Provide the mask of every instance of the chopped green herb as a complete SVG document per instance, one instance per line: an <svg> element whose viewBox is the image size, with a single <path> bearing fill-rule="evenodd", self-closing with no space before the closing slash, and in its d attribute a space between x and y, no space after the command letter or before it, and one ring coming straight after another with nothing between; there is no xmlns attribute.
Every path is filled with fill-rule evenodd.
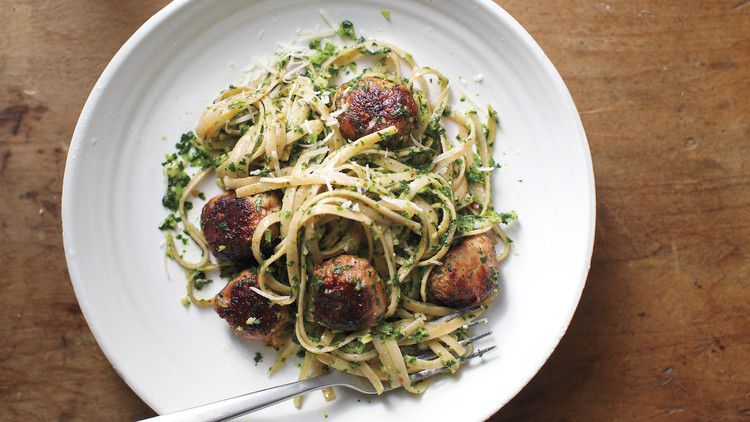
<svg viewBox="0 0 750 422"><path fill-rule="evenodd" d="M510 212L498 213L493 210L488 210L483 216L471 215L463 215L458 217L457 230L459 235L476 230L502 223L503 224L507 224L518 217L514 211Z"/></svg>
<svg viewBox="0 0 750 422"><path fill-rule="evenodd" d="M479 156L475 153L475 159L471 166L468 169L466 173L466 177L468 181L476 183L481 183L485 181L485 173L479 170L479 164L482 164L479 160Z"/></svg>
<svg viewBox="0 0 750 422"><path fill-rule="evenodd" d="M380 49L376 50L371 50L367 48L363 47L359 50L362 54L371 55L382 55L390 53L392 49L388 47L384 47Z"/></svg>
<svg viewBox="0 0 750 422"><path fill-rule="evenodd" d="M429 337L429 332L424 328L418 328L414 333L409 336L409 339L413 340L417 342L421 342Z"/></svg>
<svg viewBox="0 0 750 422"><path fill-rule="evenodd" d="M456 361L453 359L447 359L442 361L442 364L447 367L450 367L456 364Z"/></svg>
<svg viewBox="0 0 750 422"><path fill-rule="evenodd" d="M390 21L391 19L391 14L389 10L384 10L386 9L382 10L381 9L381 14L386 20Z"/></svg>
<svg viewBox="0 0 750 422"><path fill-rule="evenodd" d="M179 220L179 218L172 214L169 214L165 219L159 227L159 230L174 230L177 228L177 224Z"/></svg>
<svg viewBox="0 0 750 422"><path fill-rule="evenodd" d="M348 20L343 20L340 24L337 34L343 38L348 38L353 40L356 38L354 30L354 26L352 22Z"/></svg>
<svg viewBox="0 0 750 422"><path fill-rule="evenodd" d="M398 329L394 323L383 321L373 328L373 333L377 336L382 339L393 339L400 340L404 338L404 334Z"/></svg>
<svg viewBox="0 0 750 422"><path fill-rule="evenodd" d="M207 285L213 282L213 280L206 278L204 271L193 271L188 274L193 286L196 290L200 290Z"/></svg>
<svg viewBox="0 0 750 422"><path fill-rule="evenodd" d="M334 45L330 43L326 43L320 50L320 48L316 49L317 53L310 57L310 62L314 65L320 65L331 57L335 54L335 49Z"/></svg>

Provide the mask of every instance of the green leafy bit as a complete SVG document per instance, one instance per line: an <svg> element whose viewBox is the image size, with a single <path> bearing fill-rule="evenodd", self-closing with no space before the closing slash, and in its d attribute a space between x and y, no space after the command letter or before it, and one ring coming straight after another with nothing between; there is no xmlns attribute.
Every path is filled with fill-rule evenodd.
<svg viewBox="0 0 750 422"><path fill-rule="evenodd" d="M485 181L485 174L479 168L481 163L481 159L478 154L474 153L474 160L472 164L469 168L466 173L466 178L471 182L480 183Z"/></svg>
<svg viewBox="0 0 750 422"><path fill-rule="evenodd" d="M418 328L414 333L409 336L409 339L414 341L417 342L421 342L428 338L429 336L429 332L424 328Z"/></svg>
<svg viewBox="0 0 750 422"><path fill-rule="evenodd" d="M162 223L159 227L159 230L174 230L177 228L177 224L180 220L178 216L177 218L174 214L169 214Z"/></svg>
<svg viewBox="0 0 750 422"><path fill-rule="evenodd" d="M425 135L436 140L438 140L445 135L445 131L444 127L440 123L440 117L439 115L432 118L427 126L425 130Z"/></svg>
<svg viewBox="0 0 750 422"><path fill-rule="evenodd" d="M352 22L348 20L343 20L340 24L337 34L343 38L348 38L353 40L356 38L354 30L354 26Z"/></svg>
<svg viewBox="0 0 750 422"><path fill-rule="evenodd" d="M213 159L201 149L196 146L196 142L197 138L193 132L185 132L175 146L178 152L183 158L188 163L193 167L208 168L213 165Z"/></svg>
<svg viewBox="0 0 750 422"><path fill-rule="evenodd" d="M417 363L417 359L416 357L411 355L405 354L404 357L405 362L407 366L413 366Z"/></svg>
<svg viewBox="0 0 750 422"><path fill-rule="evenodd" d="M189 183L192 178L184 171L188 167L198 167L204 169L211 167L215 165L214 160L207 154L197 146L196 138L192 131L183 134L175 146L177 152L167 155L162 163L163 171L167 178L167 188L162 200L162 204L170 210L177 211L180 199L184 193L184 189ZM185 207L187 210L192 204L186 202Z"/></svg>
<svg viewBox="0 0 750 422"><path fill-rule="evenodd" d="M256 352L254 358L255 367L256 366L261 362L263 361L263 357L262 353L258 352Z"/></svg>
<svg viewBox="0 0 750 422"><path fill-rule="evenodd" d="M382 47L381 49L375 50L371 50L365 47L361 47L359 51L363 54L370 55L382 55L390 53L393 50L389 47Z"/></svg>
<svg viewBox="0 0 750 422"><path fill-rule="evenodd" d="M517 219L516 211L499 213L493 210L488 210L483 216L471 215L463 215L458 217L457 230L460 234L462 234L502 223L503 224L507 224L513 220Z"/></svg>
<svg viewBox="0 0 750 422"><path fill-rule="evenodd" d="M164 173L167 177L167 190L162 199L162 204L166 207L174 211L178 209L179 200L185 188L190 181L190 177L184 172L185 164L176 153L166 156L166 160L162 164Z"/></svg>
<svg viewBox="0 0 750 422"><path fill-rule="evenodd" d="M391 13L389 10L383 9L385 10L381 10L381 14L386 20L390 21L391 19Z"/></svg>
<svg viewBox="0 0 750 422"><path fill-rule="evenodd" d="M366 348L366 344L362 342L358 339L356 339L347 345L347 349L350 353L359 354L363 353L364 352Z"/></svg>
<svg viewBox="0 0 750 422"><path fill-rule="evenodd" d="M373 328L373 334L377 336L382 339L393 339L400 340L405 337L402 331L399 330L394 323L388 322L383 321Z"/></svg>
<svg viewBox="0 0 750 422"><path fill-rule="evenodd" d="M517 215L515 211L510 211L512 212L504 212L500 213L500 217L502 224L508 224L512 221L518 219Z"/></svg>
<svg viewBox="0 0 750 422"><path fill-rule="evenodd" d="M331 57L335 54L335 49L334 45L330 43L326 43L321 49L319 43L316 49L317 53L310 57L310 62L314 65L320 65Z"/></svg>
<svg viewBox="0 0 750 422"><path fill-rule="evenodd" d="M200 290L207 285L213 282L213 280L206 278L204 271L193 271L189 274L189 278L191 281L193 286L196 290Z"/></svg>

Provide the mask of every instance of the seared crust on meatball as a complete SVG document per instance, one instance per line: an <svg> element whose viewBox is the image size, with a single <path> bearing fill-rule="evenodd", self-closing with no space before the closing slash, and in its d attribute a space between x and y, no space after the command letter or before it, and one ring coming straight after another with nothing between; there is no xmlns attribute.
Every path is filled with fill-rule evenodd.
<svg viewBox="0 0 750 422"><path fill-rule="evenodd" d="M269 193L263 193L248 197L238 198L234 192L226 192L213 198L204 205L201 215L201 224L205 238L213 254L220 260L230 260L238 262L249 261L253 259L251 248L253 234L260 220L267 215L280 210L280 202L276 195ZM272 230L273 237L277 236L278 229L274 226ZM262 245L267 248L271 245Z"/></svg>
<svg viewBox="0 0 750 422"><path fill-rule="evenodd" d="M366 259L350 255L340 255L315 266L310 282L312 311L315 321L333 330L342 331L356 331L376 325L385 313L387 305L385 289L385 285L371 265Z"/></svg>
<svg viewBox="0 0 750 422"><path fill-rule="evenodd" d="M288 307L274 304L269 300L252 290L251 287L258 287L257 275L248 270L239 274L216 295L213 306L218 315L225 320L234 329L236 334L248 340L261 340L274 347L279 347L287 330L290 317Z"/></svg>
<svg viewBox="0 0 750 422"><path fill-rule="evenodd" d="M418 124L418 108L413 95L406 86L375 77L364 77L359 80L340 86L337 101L337 108L347 107L345 112L338 117L341 135L351 141L394 125L399 131L388 143L395 146L402 145L408 141L411 133Z"/></svg>
<svg viewBox="0 0 750 422"><path fill-rule="evenodd" d="M467 238L451 248L443 258L443 265L435 269L430 276L428 282L428 298L431 302L454 308L463 308L482 303L496 290L499 276L499 267L495 252L493 239L486 235L482 234Z"/></svg>

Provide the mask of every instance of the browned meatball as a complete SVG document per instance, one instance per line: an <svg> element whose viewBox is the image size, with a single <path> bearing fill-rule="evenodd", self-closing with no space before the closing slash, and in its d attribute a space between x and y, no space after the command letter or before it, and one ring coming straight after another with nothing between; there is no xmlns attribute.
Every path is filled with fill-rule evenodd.
<svg viewBox="0 0 750 422"><path fill-rule="evenodd" d="M350 255L340 255L315 266L310 282L312 310L315 321L333 330L342 331L355 331L374 326L384 315L387 305L384 282L380 278L374 269L366 259Z"/></svg>
<svg viewBox="0 0 750 422"><path fill-rule="evenodd" d="M496 289L499 276L498 271L499 267L495 252L493 240L488 236L483 234L466 238L447 252L443 259L443 265L433 271L428 281L428 298L431 302L454 308L462 308L479 304L488 298Z"/></svg>
<svg viewBox="0 0 750 422"><path fill-rule="evenodd" d="M237 334L248 340L261 340L274 347L279 347L287 330L290 317L288 307L274 304L266 298L253 291L250 287L258 287L257 275L248 270L246 270L235 277L222 291L217 294L214 300L214 308L220 317L227 321Z"/></svg>
<svg viewBox="0 0 750 422"><path fill-rule="evenodd" d="M398 129L398 133L387 143L392 146L402 146L408 142L411 133L417 125L418 120L417 105L413 95L406 86L375 77L365 77L353 83L345 84L340 87L337 102L338 109L347 106L346 110L339 118L341 135L350 140L354 140L393 125Z"/></svg>
<svg viewBox="0 0 750 422"><path fill-rule="evenodd" d="M239 198L232 192L227 192L214 197L204 205L201 216L201 224L205 238L214 255L220 260L244 261L253 260L253 255L251 249L252 237L256 227L263 217L280 209L280 202L274 194L262 193L254 196ZM271 229L274 237L278 236L278 230L275 226ZM270 246L265 244L266 249Z"/></svg>

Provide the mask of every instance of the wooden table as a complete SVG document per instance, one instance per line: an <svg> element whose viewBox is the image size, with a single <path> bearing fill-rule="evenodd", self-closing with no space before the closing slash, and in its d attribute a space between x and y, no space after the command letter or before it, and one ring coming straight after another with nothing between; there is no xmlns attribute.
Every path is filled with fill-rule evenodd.
<svg viewBox="0 0 750 422"><path fill-rule="evenodd" d="M556 352L527 388L491 420L750 420L750 1L644 0L510 0L499 2L529 30L559 69L579 108L588 135L597 181L597 237L590 277L574 320ZM0 301L0 420L75 419L126 420L149 416L152 412L118 377L100 351L81 314L67 275L61 238L60 197L66 151L78 115L95 80L118 48L145 20L165 4L165 0L47 2L28 0L0 0L0 237Z"/></svg>

